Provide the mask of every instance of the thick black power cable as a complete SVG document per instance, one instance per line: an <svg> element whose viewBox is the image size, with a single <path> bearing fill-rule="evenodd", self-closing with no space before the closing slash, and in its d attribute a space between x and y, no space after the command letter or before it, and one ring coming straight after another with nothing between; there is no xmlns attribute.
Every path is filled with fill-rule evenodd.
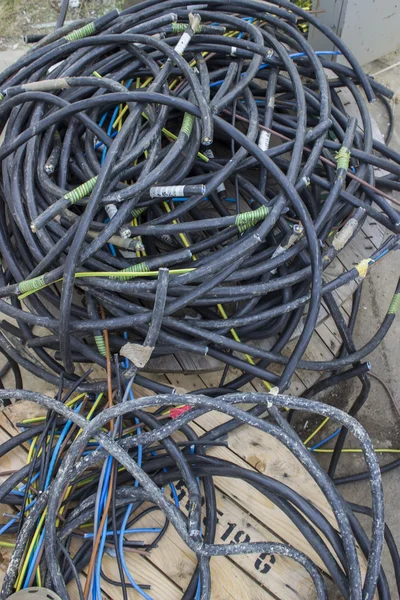
<svg viewBox="0 0 400 600"><path fill-rule="evenodd" d="M163 346L209 355L242 370L247 381L258 376L285 391L310 341L324 294L363 276L372 262L361 264L323 288L321 273L360 230L367 214L373 214L397 235L399 230L399 214L376 189L370 164L388 170L384 189L396 188L400 171L398 154L373 142L369 115L358 84L373 101L373 89L383 98L391 92L364 74L346 47L311 15L284 1L264 7L249 0L236 0L229 9L211 0L193 16L181 1L162 1L157 10L147 1L121 14L114 12L69 33L50 34L0 76L0 124L5 136L0 151L2 163L0 202L4 225L0 229L0 243L5 279L0 291L2 299L32 292L23 302L28 310L0 299L0 311L17 320L23 336L40 359L40 363L16 347L5 328L2 343L11 359L52 384L65 368L67 385L74 385L74 360L103 365L100 323L91 307L96 301L106 308L105 328L113 330L112 353L120 350L125 330L132 341L143 341L155 292L154 278L130 276L166 266L171 270L165 319L153 357L164 354ZM336 65L329 56L317 54L296 27L296 15L320 28L349 60L349 66ZM304 328L289 359L280 354L299 304L309 302L303 314ZM362 133L349 118L336 93L337 84L348 88L360 110ZM328 372L356 364L358 355L352 353L340 360L311 364L305 367ZM246 341L279 337L267 363ZM83 382L81 389L98 392L106 382ZM115 273L115 277L76 277L77 272ZM52 334L42 338L32 331L36 324L46 327ZM283 373L277 378L265 365L284 364ZM232 355L232 349L252 357L256 365ZM336 72L334 83L326 79L324 65ZM236 188L236 210L225 199ZM72 290L92 298L87 307ZM150 390L166 391L142 376ZM204 329L211 328L221 336L212 340ZM387 249L383 247L372 256L375 261ZM56 344L61 349L54 360L51 352ZM241 386L241 378L223 387Z"/></svg>
<svg viewBox="0 0 400 600"><path fill-rule="evenodd" d="M215 543L216 505L213 477L217 474L250 480L252 476L206 458L204 450L244 422L272 433L287 445L317 479L334 511L342 537L338 539L311 507L265 478L251 483L283 510L318 553L344 598L372 597L377 584L379 598L388 599L388 586L380 564L383 529L380 471L368 441L363 438L369 471L349 479L369 478L373 489L373 531L370 542L330 481L272 405L313 412L338 419L342 428L329 471L333 477L347 429L360 437L361 430L350 417L315 402L283 396L246 398L256 405L245 414L234 407L234 392L257 377L284 393L297 368L321 372L326 377L307 391L310 396L352 377L360 377L364 389L351 408L354 415L368 398L368 364L362 362L387 335L400 304L399 283L384 319L372 339L358 350L352 336L361 294L357 291L349 326L344 321L333 294L350 283L363 281L369 268L399 246L400 214L388 193L400 188L400 154L373 140L370 116L361 89L372 102L375 94L387 104L393 93L364 73L347 47L312 15L285 0L262 4L249 0L233 0L227 7L219 0L209 0L194 12L181 0L145 1L119 14L115 11L75 29L63 25L68 2L63 1L56 29L0 75L0 129L4 137L0 150L0 311L17 324L0 323L0 343L9 368L14 372L16 387L22 388L20 366L49 383L58 385L61 373L67 388L92 394L106 390L107 380L80 378L73 372L77 361L106 368L104 330L109 330L110 353L128 352L134 364L112 363L112 385L119 400L133 380L157 394L171 394L171 387L151 380L143 374L149 358L183 351L217 359L226 368L219 387L181 398L181 402L195 408L171 421L165 414L172 396L138 401L134 417L145 424L142 434L106 440L98 423L117 418L119 436L131 419L122 401L91 424L59 403L35 396L49 411L43 427L27 429L41 438L31 463L0 486L4 500L23 510L28 499L29 485L36 472L40 493L30 514L9 531L20 531L2 595L11 593L25 544L31 540L35 520L46 508L46 550L41 560L47 582L65 599L67 583L89 564L87 541L72 558L70 551L73 529L92 520L104 473L97 462L109 454L130 474L113 471L111 520L114 534L107 542L115 550L123 596L128 597L117 532L129 503L137 509L147 500L166 514L165 526L147 549L155 547L171 522L198 557L198 565L182 598L193 600L200 585L202 600L210 596L210 555L229 553ZM360 231L368 215L389 230L391 237L352 268L328 282L323 274ZM322 302L336 322L344 347L332 360L310 361L303 358L317 324ZM296 26L297 16L320 29L348 60L348 66L336 64L330 55L316 53ZM65 442L61 466L51 481L52 496L44 486L59 428L70 419L84 431ZM180 476L189 490L190 506L188 518L161 498L158 487ZM197 439L189 422L212 408L229 414L232 419ZM319 598L325 597L321 576L308 559L295 550L279 545L267 549L299 560L313 577ZM82 511L71 509L72 502L65 501L66 521L59 525L57 503L70 480L75 481L71 499L82 499ZM361 122L349 117L337 91L345 86L359 109ZM368 558L367 576L362 586L356 542ZM104 446L80 459L91 434ZM206 503L207 527L199 539L201 499ZM267 551L266 546L236 545L229 552ZM176 430L193 443L190 450L169 437ZM27 483L24 500L12 491L24 479ZM282 352L296 333L298 339L289 357ZM231 382L227 377L231 365L243 372ZM335 558L319 534L326 535L337 552ZM276 424L258 418L268 409ZM16 447L26 438L23 434L4 448ZM143 446L143 469L138 468L139 446ZM373 168L383 169L389 174L376 178ZM9 392L0 392L5 405L10 402ZM159 408L152 417L145 408ZM91 465L90 482L83 476ZM326 67L336 78L327 80ZM142 485L133 488L132 477Z"/></svg>
<svg viewBox="0 0 400 600"><path fill-rule="evenodd" d="M197 395L147 397L136 399L133 413L129 402L123 402L102 410L89 422L62 402L32 392L9 390L0 392L0 401L11 398L33 401L77 425L82 431L67 448L48 489L38 496L17 538L13 558L6 574L2 595L7 594L17 574L27 541L34 532L38 516L46 509L46 549L41 565L47 586L52 587L63 598L68 598L64 584L86 566L90 556L82 550L72 557L64 562L57 546L60 542L68 554L70 536L75 535L78 528L93 519L96 502L96 486L85 484L79 488L81 502L76 508L68 501L64 508L62 521L58 519L62 498L58 491L92 473L101 474L103 459L107 452L128 470L118 473L115 483L114 508L117 528L123 513L123 507L133 503L136 511L144 501L164 511L166 519L198 556L200 569L206 557L249 552L268 552L290 556L304 565L314 580L318 598L326 598L323 584L317 569L307 558L294 549L279 544L253 543L219 545L214 543L216 511L213 477L218 476L241 478L247 481L284 511L320 554L327 570L338 585L344 597L359 598L374 592L377 583L379 597L387 598L386 581L380 567L383 538L383 501L378 463L365 430L351 417L339 410L311 400L280 395L254 394L233 394L213 399ZM241 422L268 432L287 447L302 463L326 495L336 517L341 536L312 505L289 487L271 478L197 452L178 452L171 435L178 430L190 441L196 441L196 437L188 426L192 419L211 410L218 410ZM372 535L366 548L366 537L355 521L346 517L349 507L336 491L333 484L276 409L284 406L333 418L355 435L364 451L369 471L372 495ZM199 512L200 506L191 504L187 516L165 497L162 490L167 483L183 479L187 490L192 477L200 477L204 483L203 492L208 514L201 540L193 528L194 518L193 510ZM107 422L124 417L124 423L135 422L135 414L150 426L135 434L114 440L101 431ZM151 444L157 439L165 446L166 454L148 454L140 470L134 458L139 446ZM159 423L146 409L162 407L166 409L181 404L192 406L190 411L172 418L166 414ZM260 420L237 408L236 403L257 403L278 419ZM364 544L368 564L363 594L355 541ZM336 566L336 560L322 541L320 533L327 537L335 549L344 570L344 576ZM81 459L79 455L93 436L101 446ZM209 598L209 583L202 577L202 598ZM9 487L6 482L0 485L0 498L7 497ZM196 594L197 574L189 587ZM133 486L132 477L141 483L139 487ZM194 598L193 592L188 592L185 597Z"/></svg>

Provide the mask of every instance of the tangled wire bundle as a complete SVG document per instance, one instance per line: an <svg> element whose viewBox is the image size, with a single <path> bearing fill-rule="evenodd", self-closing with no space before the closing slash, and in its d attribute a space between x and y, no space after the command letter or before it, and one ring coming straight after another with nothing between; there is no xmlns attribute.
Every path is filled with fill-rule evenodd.
<svg viewBox="0 0 400 600"><path fill-rule="evenodd" d="M31 437L37 439L30 453L31 462L0 485L0 501L15 506L19 513L0 531L18 534L0 597L5 600L13 589L30 586L39 572L41 584L53 590L64 600L72 593L68 583L75 581L80 598L102 598L100 579L122 588L123 598L132 587L144 598L151 600L151 581L138 585L126 563L125 552L135 549L148 557L171 525L197 557L197 566L183 595L183 599L209 599L211 589L210 558L247 553L270 554L289 557L304 567L312 578L319 600L327 598L324 579L319 569L306 555L290 545L265 541L216 544L217 507L214 477L242 479L286 514L311 545L343 597L356 600L374 597L376 584L380 600L390 598L386 578L380 565L383 542L386 536L396 570L400 560L389 530L384 528L382 487L378 463L367 433L357 421L342 411L311 400L281 395L236 393L216 398L199 395L161 395L129 401L132 380L111 408L102 406L102 396L80 394L71 400L71 394L55 399L32 392L8 390L0 391L0 400L6 405L11 398L32 401L47 409L47 417L25 425L28 429L0 446L2 456ZM286 447L304 466L326 497L337 521L337 531L312 502L278 480L204 453L207 447L221 444L219 427L198 437L191 422L211 410L232 417L237 426L246 424L269 434ZM365 456L372 493L372 510L345 502L330 479L279 412L282 407L310 412L332 418L344 426L356 437ZM105 551L118 561L120 580L115 582L103 569L102 561ZM165 525L150 530L141 520L154 511L161 511ZM236 407L237 403L256 403L268 415L263 420ZM372 516L372 533L369 539L353 513L366 512ZM183 482L188 501L180 504L174 485L179 481ZM360 551L368 558L365 580L360 575ZM182 404L189 405L190 411L175 414L173 407ZM150 542L136 542L138 535L155 538ZM163 490L168 485L172 487L174 502ZM78 575L83 572L87 578L84 591ZM205 519L200 511L204 499ZM24 480L26 487L14 490Z"/></svg>
<svg viewBox="0 0 400 600"><path fill-rule="evenodd" d="M222 388L233 390L257 376L285 392L296 368L337 372L357 364L384 338L399 305L398 287L384 323L370 342L357 351L336 304L333 291L366 275L368 267L397 246L400 218L387 192L400 187L400 155L373 139L370 118L362 90L370 101L393 96L385 87L364 74L347 47L310 14L284 0L266 4L249 0L232 0L227 8L221 0L210 0L197 9L172 0L155 4L149 0L119 13L115 11L77 29L61 26L0 75L0 123L4 137L0 150L2 169L0 194L1 312L17 320L17 326L1 322L0 342L21 386L17 363L56 386L60 372L66 371L65 385L75 386L74 362L105 364L103 329L110 330L111 353L118 352L126 342L143 343L156 301L159 269L168 268L167 296L159 339L135 364L141 369L148 359L181 350L212 357L241 370L244 374ZM393 232L378 251L329 283L323 279L323 271L360 230L367 214ZM325 362L302 361L324 299L347 346L339 358ZM316 53L295 24L299 19L322 30L338 51ZM347 88L360 110L361 123L348 116L338 94L341 87ZM289 358L280 353L300 324L303 329ZM247 342L262 338L274 341L270 351L255 348ZM100 391L106 388L106 380L82 383L84 391ZM137 381L156 392L170 391L138 374ZM132 373L113 365L114 375L128 381ZM336 64L330 55L342 53L349 65ZM374 168L387 172L375 179Z"/></svg>

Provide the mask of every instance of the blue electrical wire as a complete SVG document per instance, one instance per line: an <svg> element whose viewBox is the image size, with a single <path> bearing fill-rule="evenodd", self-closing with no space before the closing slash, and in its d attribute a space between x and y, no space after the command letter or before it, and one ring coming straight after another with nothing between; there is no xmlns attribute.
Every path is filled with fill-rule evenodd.
<svg viewBox="0 0 400 600"><path fill-rule="evenodd" d="M119 538L119 547L121 560L122 564L125 574L133 588L146 600L153 600L145 591L140 588L131 575L128 567L125 560L124 549L124 534L126 527L133 506L131 503L128 507L123 519L121 526L121 532Z"/></svg>
<svg viewBox="0 0 400 600"><path fill-rule="evenodd" d="M25 495L24 493L26 486L26 484L24 484L17 490L13 490L9 493L12 494L20 496L24 496ZM30 481L30 484L34 483L38 478L40 474L40 472L39 472L35 474Z"/></svg>
<svg viewBox="0 0 400 600"><path fill-rule="evenodd" d="M64 426L53 450L44 486L44 490L46 490L50 484L52 474L56 464L61 447L73 423L71 420L68 420ZM24 589L29 587L29 583L33 574L38 556L44 541L45 531L44 527L36 547L29 561L27 571L22 588ZM76 407L74 408L74 412L79 412L82 406L82 402Z"/></svg>
<svg viewBox="0 0 400 600"><path fill-rule="evenodd" d="M136 528L132 529L126 529L123 534L144 533L159 533L161 530L161 528ZM94 537L94 533L87 533L82 536L86 539L90 539ZM112 535L114 535L114 531L112 530L107 530L106 535L108 537ZM117 530L116 534L120 535L121 531L122 530Z"/></svg>
<svg viewBox="0 0 400 600"><path fill-rule="evenodd" d="M64 426L59 438L53 451L48 470L45 482L44 489L45 490L47 489L50 483L52 475L56 462L58 458L58 454L63 442L69 431L73 423L71 420L68 420ZM74 410L74 412L79 412L82 406L81 402Z"/></svg>
<svg viewBox="0 0 400 600"><path fill-rule="evenodd" d="M18 521L18 519L21 515L21 511L19 511L16 516L15 518L9 519L11 520L0 528L0 535L4 534L13 525ZM35 504L36 500L34 500L26 506L24 510L25 513L28 510Z"/></svg>
<svg viewBox="0 0 400 600"><path fill-rule="evenodd" d="M321 441L319 442L309 449L311 451L313 451L318 448L324 445L328 442L334 438L340 433L341 429L342 428L339 428L333 433Z"/></svg>
<svg viewBox="0 0 400 600"><path fill-rule="evenodd" d="M43 529L36 547L34 552L31 557L23 586L23 590L29 587L29 583L33 573L39 553L43 544L45 535L45 529Z"/></svg>
<svg viewBox="0 0 400 600"><path fill-rule="evenodd" d="M133 588L146 600L153 600L144 590L143 591L133 578L126 563L124 551L124 535L126 530L126 526L134 504L130 504L127 508L121 525L118 542L119 542L119 548L121 561L125 574ZM143 454L143 448L141 444L138 448L138 452L137 463L140 468L142 464ZM129 384L129 392L130 400L134 400L134 395L131 386L131 381ZM128 359L125 359L124 364L125 368L129 368L129 363ZM137 434L140 435L141 431L141 427L137 427ZM139 483L136 479L135 483L135 487L139 487ZM128 336L127 332L123 332L126 340ZM139 419L135 418L135 424L139 424Z"/></svg>
<svg viewBox="0 0 400 600"><path fill-rule="evenodd" d="M196 591L195 600L200 600L201 592L201 584L200 577L199 577Z"/></svg>
<svg viewBox="0 0 400 600"><path fill-rule="evenodd" d="M375 262L379 260L384 256L391 250L388 249L383 250L378 256L377 255L373 261Z"/></svg>

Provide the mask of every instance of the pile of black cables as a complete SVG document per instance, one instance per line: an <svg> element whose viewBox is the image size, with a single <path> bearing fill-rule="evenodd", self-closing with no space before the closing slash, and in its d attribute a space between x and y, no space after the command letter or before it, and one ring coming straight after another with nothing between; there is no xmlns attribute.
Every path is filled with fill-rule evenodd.
<svg viewBox="0 0 400 600"><path fill-rule="evenodd" d="M0 484L0 501L14 506L18 513L4 528L17 537L0 596L7 599L18 579L20 588L32 585L39 569L42 585L68 600L72 591L68 584L76 587L79 598L87 598L89 593L107 583L119 587L125 599L132 586L144 598L151 598L153 581L137 583L125 562L125 552L136 550L146 557L161 541L169 526L173 527L187 546L195 553L197 565L182 596L186 600L209 599L213 584L209 558L249 553L289 557L304 567L312 579L318 600L327 599L324 573L344 599L374 598L375 589L380 600L391 598L381 561L382 549L386 538L399 583L399 556L389 529L384 524L382 484L378 463L368 434L356 420L340 410L312 400L282 395L238 393L212 398L201 395L159 395L129 401L132 380L124 389L116 390L115 404L107 408L92 394L73 397L71 393L54 398L27 391L1 390L0 398L4 406L12 400L29 400L47 409L47 416L30 424L25 422L26 430L0 446L1 456L34 437L37 441L34 452L30 453L31 462ZM210 448L224 443L217 428L199 436L193 422L213 410L241 425L253 427L272 436L300 462L320 488L331 508L336 520L336 526L308 499L277 479L206 453ZM282 407L332 418L355 436L364 454L371 488L372 509L347 503L330 479L281 414ZM277 507L289 518L320 558L322 570L302 552L287 543L216 540L217 512L215 478L234 478L243 481ZM139 542L132 526L149 527L143 519L155 511L161 514L159 529L137 531L148 540L151 530L153 541ZM239 403L251 403L263 408L264 418L255 417L237 407ZM367 536L355 514L366 512L372 519L372 532ZM105 559L107 554L117 561L120 580L110 576ZM179 485L182 494L169 497L163 489ZM361 576L360 560L364 554L366 561L365 579ZM86 579L85 590L79 576L84 571ZM189 409L185 412L176 409L183 404ZM25 481L24 494L18 485Z"/></svg>
<svg viewBox="0 0 400 600"><path fill-rule="evenodd" d="M365 97L391 99L391 91L364 73L346 46L313 16L285 0L266 3L249 0L209 0L194 9L176 0L157 3L147 0L122 12L115 11L75 29L63 26L45 38L0 75L1 178L0 183L0 312L8 317L1 322L0 346L16 376L17 387L21 387L19 365L55 386L64 371L66 386L76 385L75 363L106 364L103 331L110 331L111 353L118 353L125 342L143 343L156 300L159 269L169 268L167 296L160 335L150 353L154 358L182 351L214 358L244 374L208 394L237 390L257 376L284 393L296 368L340 374L358 366L386 335L399 305L398 285L386 318L369 343L357 350L335 299L335 290L365 276L369 267L398 246L400 214L390 201L389 191L400 189L400 154L374 139ZM391 232L380 249L328 283L322 274L359 231L368 215ZM301 359L315 329L323 300L336 323L344 342L342 354L333 360L316 362ZM315 53L297 25L298 19L320 29L337 51ZM345 87L359 109L361 121L349 117L339 92ZM138 373L136 381L157 393L170 391ZM106 380L82 383L84 391L104 391ZM297 331L302 330L289 358L281 352ZM129 380L130 373L113 364L114 379ZM267 351L252 342L262 339L273 345ZM348 64L339 64L331 54L342 54Z"/></svg>

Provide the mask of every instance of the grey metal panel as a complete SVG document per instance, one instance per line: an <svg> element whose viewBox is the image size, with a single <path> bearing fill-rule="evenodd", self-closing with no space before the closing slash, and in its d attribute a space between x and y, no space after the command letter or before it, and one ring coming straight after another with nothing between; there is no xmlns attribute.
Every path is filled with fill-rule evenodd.
<svg viewBox="0 0 400 600"><path fill-rule="evenodd" d="M317 16L326 26L331 27L334 32L340 36L353 52L361 64L365 64L388 53L400 48L400 0L313 0L313 10L324 11ZM310 27L309 39L315 50L332 50L334 45L326 43L326 39L316 28Z"/></svg>
<svg viewBox="0 0 400 600"><path fill-rule="evenodd" d="M355 53L360 63L365 64L399 48L400 44L400 0L352 0L348 6L342 32L342 39Z"/></svg>
<svg viewBox="0 0 400 600"><path fill-rule="evenodd" d="M345 17L348 0L313 0L313 11L322 11L316 15L321 22L328 27L330 27L340 38L342 32L344 17ZM334 44L329 42L325 36L319 30L314 27L310 27L309 36L309 41L315 50L334 50Z"/></svg>

